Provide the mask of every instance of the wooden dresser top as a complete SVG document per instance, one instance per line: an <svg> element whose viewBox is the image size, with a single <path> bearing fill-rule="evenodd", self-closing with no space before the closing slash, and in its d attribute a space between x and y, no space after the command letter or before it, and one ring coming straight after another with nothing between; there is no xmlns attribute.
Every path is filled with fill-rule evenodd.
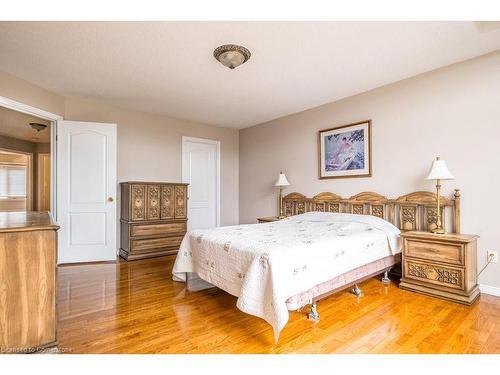
<svg viewBox="0 0 500 375"><path fill-rule="evenodd" d="M60 228L53 220L50 214L46 212L0 212L0 233L7 232L42 230L56 230Z"/></svg>
<svg viewBox="0 0 500 375"><path fill-rule="evenodd" d="M128 184L147 185L189 185L189 183L177 182L160 182L142 181L125 181L119 183L123 185Z"/></svg>
<svg viewBox="0 0 500 375"><path fill-rule="evenodd" d="M430 232L418 231L409 231L403 232L401 234L402 237L407 237L416 239L433 240L464 242L470 242L479 237L478 235L470 234L457 234L453 233L439 234L435 234Z"/></svg>

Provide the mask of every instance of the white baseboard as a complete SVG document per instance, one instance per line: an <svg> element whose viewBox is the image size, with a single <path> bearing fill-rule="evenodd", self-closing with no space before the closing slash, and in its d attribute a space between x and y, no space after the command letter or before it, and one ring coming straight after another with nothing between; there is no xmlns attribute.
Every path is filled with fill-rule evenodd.
<svg viewBox="0 0 500 375"><path fill-rule="evenodd" d="M500 297L500 287L495 287L487 285L481 284L479 286L480 292L486 294L495 296Z"/></svg>

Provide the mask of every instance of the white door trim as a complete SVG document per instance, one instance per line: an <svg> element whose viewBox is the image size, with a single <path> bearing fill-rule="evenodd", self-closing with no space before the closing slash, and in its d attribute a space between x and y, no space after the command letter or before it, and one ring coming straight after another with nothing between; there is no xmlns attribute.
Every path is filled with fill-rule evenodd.
<svg viewBox="0 0 500 375"><path fill-rule="evenodd" d="M63 119L63 116L52 113L26 104L10 99L6 97L0 96L0 106L13 110L35 116L51 121L50 126L51 137L50 142L51 164L51 208L51 214L55 221L57 218L57 195L56 186L57 177L56 173L57 169L57 159L56 146L57 136L56 138L57 130L57 121Z"/></svg>
<svg viewBox="0 0 500 375"><path fill-rule="evenodd" d="M216 145L216 202L216 226L220 226L220 164L221 160L220 145L220 141L210 139L190 137L188 136L182 136L182 146L181 150L182 166L182 182L187 182L184 177L187 169L187 162L185 159L184 154L185 142L194 142L207 144ZM188 206L189 204L189 198L188 200Z"/></svg>
<svg viewBox="0 0 500 375"><path fill-rule="evenodd" d="M55 121L64 119L59 115L51 113L11 99L1 96L0 97L0 106L2 106L16 111L21 112L38 117L48 120Z"/></svg>

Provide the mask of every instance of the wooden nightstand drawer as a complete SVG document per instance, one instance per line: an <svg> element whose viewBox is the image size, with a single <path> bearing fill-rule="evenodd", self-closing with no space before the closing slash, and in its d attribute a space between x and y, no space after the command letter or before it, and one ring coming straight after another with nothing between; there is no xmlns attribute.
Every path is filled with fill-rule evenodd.
<svg viewBox="0 0 500 375"><path fill-rule="evenodd" d="M416 280L436 285L461 290L465 290L465 274L464 269L459 267L438 265L428 262L416 261L408 259L404 259L403 264L403 278Z"/></svg>
<svg viewBox="0 0 500 375"><path fill-rule="evenodd" d="M465 248L463 244L432 241L428 241L419 239L407 238L404 245L404 255L410 257L433 261L448 263L459 265L464 265L464 252Z"/></svg>

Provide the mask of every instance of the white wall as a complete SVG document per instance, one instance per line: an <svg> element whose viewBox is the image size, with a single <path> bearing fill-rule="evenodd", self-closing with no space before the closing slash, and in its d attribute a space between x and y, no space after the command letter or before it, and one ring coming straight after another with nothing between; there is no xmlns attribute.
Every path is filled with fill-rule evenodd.
<svg viewBox="0 0 500 375"><path fill-rule="evenodd" d="M346 197L362 191L374 191L392 198L417 190L433 190L434 183L423 180L434 157L439 156L445 159L456 180L443 182L443 194L451 194L453 188L460 188L462 192L462 232L480 234L478 257L480 267L486 262L486 249L500 250L500 198L498 194L500 186L500 51L491 54L408 79L365 93L249 128L240 131L240 223L254 223L257 216L277 214L277 192L272 186L279 172L284 171L292 185L285 192L296 191L311 196L323 191L331 191ZM372 118L372 133L373 177L323 180L318 180L318 130L359 121ZM493 264L481 275L480 283L500 287L500 264Z"/></svg>

